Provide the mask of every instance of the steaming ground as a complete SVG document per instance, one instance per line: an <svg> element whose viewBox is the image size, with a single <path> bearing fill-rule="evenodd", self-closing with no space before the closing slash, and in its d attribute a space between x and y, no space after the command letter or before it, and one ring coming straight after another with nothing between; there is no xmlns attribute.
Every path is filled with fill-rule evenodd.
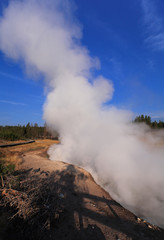
<svg viewBox="0 0 164 240"><path fill-rule="evenodd" d="M45 85L48 92L46 101L44 107L44 118L52 132L56 129L60 135L61 144L50 148L49 152L51 160L59 160L76 164L91 170L101 183L112 195L119 202L135 213L145 218L149 221L164 228L164 193L163 189L164 183L164 176L163 172L164 162L163 158L164 154L163 148L157 145L162 136L152 134L146 126L139 126L134 124L130 124L132 113L120 110L112 106L103 104L111 99L114 91L112 82L102 76L94 78L91 73L94 68L101 67L98 58L91 58L87 49L79 43L82 35L79 23L73 16L72 5L67 1L53 1L53 5L50 1L42 1L28 0L26 1L11 1L5 10L0 22L0 48L6 55L6 56L18 61L23 60L26 66L27 72L31 74L40 73L44 75L45 79Z"/></svg>

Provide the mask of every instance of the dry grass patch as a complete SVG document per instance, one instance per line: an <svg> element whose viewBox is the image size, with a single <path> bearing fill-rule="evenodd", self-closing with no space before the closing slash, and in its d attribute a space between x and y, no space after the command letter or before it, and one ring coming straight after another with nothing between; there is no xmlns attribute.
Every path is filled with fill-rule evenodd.
<svg viewBox="0 0 164 240"><path fill-rule="evenodd" d="M40 150L38 149L43 149L43 153L44 151L45 153L52 144L57 144L60 142L56 140L44 139L42 140L36 140L36 142L28 144L15 146L5 148L1 148L0 151L0 160L5 160L7 163L11 163L15 165L16 169L18 169L20 168L20 164L22 161L22 155L27 152L31 151ZM16 140L15 142L11 142L13 143L17 142Z"/></svg>

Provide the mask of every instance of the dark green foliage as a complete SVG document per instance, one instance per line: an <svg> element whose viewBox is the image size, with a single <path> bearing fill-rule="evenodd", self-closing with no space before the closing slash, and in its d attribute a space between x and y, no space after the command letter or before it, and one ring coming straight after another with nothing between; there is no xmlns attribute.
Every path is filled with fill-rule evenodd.
<svg viewBox="0 0 164 240"><path fill-rule="evenodd" d="M47 130L46 126L42 127L40 126L36 123L33 125L29 123L25 126L26 125L22 126L21 125L15 126L0 126L0 139L11 141L23 139L22 140L30 139L47 138L52 138L52 136ZM57 137L57 134L56 135Z"/></svg>
<svg viewBox="0 0 164 240"><path fill-rule="evenodd" d="M143 122L150 126L151 128L158 129L164 128L164 122L160 120L159 122L155 121L153 122L151 121L151 117L146 115L144 116L145 115L140 115L136 117L134 121L134 122L141 123Z"/></svg>

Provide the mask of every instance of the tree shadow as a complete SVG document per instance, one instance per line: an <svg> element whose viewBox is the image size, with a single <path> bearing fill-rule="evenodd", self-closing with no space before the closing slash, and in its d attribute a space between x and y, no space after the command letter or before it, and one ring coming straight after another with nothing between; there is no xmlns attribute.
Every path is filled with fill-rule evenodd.
<svg viewBox="0 0 164 240"><path fill-rule="evenodd" d="M35 171L31 169L14 173L20 177L20 181L25 180L20 187L21 191L25 192L27 197L25 199L21 198L17 201L22 201L22 205L19 203L13 207L14 213L16 208L20 208L21 212L8 222L7 230L4 239L8 239L41 240L61 239L74 240L89 240L96 239L100 240L115 239L122 237L121 239L127 239L127 237L134 239L164 239L164 231L160 229L151 229L145 224L141 224L136 221L135 217L129 218L120 217L117 209L122 208L116 201L79 191L75 182L80 180L85 182L87 177L72 165L68 165L64 171L44 172L39 169ZM102 214L95 208L86 207L86 199L89 202L102 203L109 209L110 214ZM11 209L10 205L3 209ZM125 215L129 213L125 210Z"/></svg>

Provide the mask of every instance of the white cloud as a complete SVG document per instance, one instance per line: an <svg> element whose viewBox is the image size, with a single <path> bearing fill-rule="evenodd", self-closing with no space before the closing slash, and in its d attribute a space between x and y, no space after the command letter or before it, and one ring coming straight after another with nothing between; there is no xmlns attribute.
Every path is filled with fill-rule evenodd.
<svg viewBox="0 0 164 240"><path fill-rule="evenodd" d="M1 103L11 104L12 105L17 105L26 106L28 105L23 103L11 101L5 100L0 100Z"/></svg>
<svg viewBox="0 0 164 240"><path fill-rule="evenodd" d="M147 29L146 34L145 42L149 44L153 47L154 50L164 50L164 26L162 16L161 17L158 13L158 10L154 0L142 0L142 7L144 14L144 23Z"/></svg>
<svg viewBox="0 0 164 240"><path fill-rule="evenodd" d="M16 76L14 76L8 73L0 71L0 75L5 77L8 78L20 81L22 81L22 79Z"/></svg>

